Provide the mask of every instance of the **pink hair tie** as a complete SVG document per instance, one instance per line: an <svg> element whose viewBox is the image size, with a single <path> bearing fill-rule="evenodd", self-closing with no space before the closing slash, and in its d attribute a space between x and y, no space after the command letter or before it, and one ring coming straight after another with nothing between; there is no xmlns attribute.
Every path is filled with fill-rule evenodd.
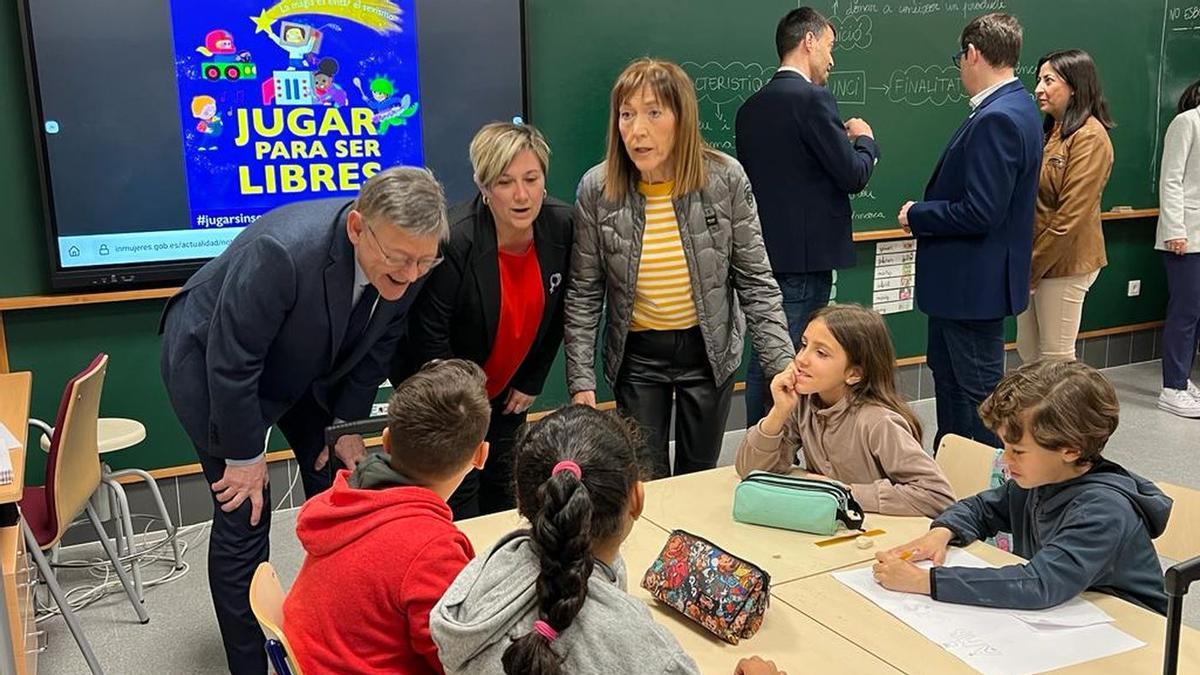
<svg viewBox="0 0 1200 675"><path fill-rule="evenodd" d="M582 471L580 467L576 462L569 460L564 460L557 463L552 470L552 476L564 471L572 473L580 481L582 477Z"/></svg>
<svg viewBox="0 0 1200 675"><path fill-rule="evenodd" d="M549 624L541 620L536 620L533 625L533 630L548 641L553 642L558 638L558 632L552 628Z"/></svg>

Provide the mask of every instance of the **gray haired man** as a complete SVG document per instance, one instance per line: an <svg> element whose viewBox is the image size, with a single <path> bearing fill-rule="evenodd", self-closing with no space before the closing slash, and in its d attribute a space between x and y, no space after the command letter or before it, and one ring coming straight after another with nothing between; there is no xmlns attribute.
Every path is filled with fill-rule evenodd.
<svg viewBox="0 0 1200 675"><path fill-rule="evenodd" d="M226 251L200 269L168 303L163 316L162 376L176 415L194 445L213 495L214 513L208 563L210 586L231 673L266 673L263 637L247 603L250 582L257 565L269 558L270 499L264 444L270 426L278 426L297 458L306 498L330 486L322 429L336 419L357 419L367 416L405 326L406 313L427 272L439 262L438 244L449 235L443 187L424 169L397 166L370 177L355 200L335 198L293 204L270 211L240 233ZM361 437L347 436L332 451L351 469L366 454Z"/></svg>

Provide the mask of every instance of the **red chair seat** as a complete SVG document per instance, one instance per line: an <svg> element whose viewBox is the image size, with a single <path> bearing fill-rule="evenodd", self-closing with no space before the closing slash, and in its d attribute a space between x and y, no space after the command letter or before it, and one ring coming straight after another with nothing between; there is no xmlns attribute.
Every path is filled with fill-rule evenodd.
<svg viewBox="0 0 1200 675"><path fill-rule="evenodd" d="M44 486L24 487L23 496L19 503L22 516L28 525L39 545L44 548L57 536L57 524L50 511L47 496L47 492Z"/></svg>

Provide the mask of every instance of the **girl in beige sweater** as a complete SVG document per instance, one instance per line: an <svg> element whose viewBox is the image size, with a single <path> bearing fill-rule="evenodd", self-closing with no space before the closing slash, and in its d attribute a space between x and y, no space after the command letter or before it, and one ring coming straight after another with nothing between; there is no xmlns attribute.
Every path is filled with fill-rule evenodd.
<svg viewBox="0 0 1200 675"><path fill-rule="evenodd" d="M956 500L943 471L921 446L921 424L895 389L894 351L887 328L878 312L856 305L830 305L814 313L802 337L800 348L790 366L775 377L770 385L774 407L757 425L749 429L738 451L735 468L742 477L755 469L787 474L801 450L805 465L810 472L847 484L854 498L865 511L893 515L920 515L935 517Z"/></svg>

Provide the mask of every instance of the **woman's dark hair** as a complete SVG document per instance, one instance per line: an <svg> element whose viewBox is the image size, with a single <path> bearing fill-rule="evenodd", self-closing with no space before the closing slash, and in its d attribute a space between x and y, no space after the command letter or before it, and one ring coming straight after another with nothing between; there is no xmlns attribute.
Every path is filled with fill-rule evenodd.
<svg viewBox="0 0 1200 675"><path fill-rule="evenodd" d="M1178 115L1191 110L1200 107L1200 80L1197 80L1184 90L1178 102Z"/></svg>
<svg viewBox="0 0 1200 675"><path fill-rule="evenodd" d="M1048 64L1071 89L1073 94L1069 101L1061 122L1060 137L1066 139L1081 128L1090 116L1094 117L1108 130L1116 126L1109 113L1109 109L1093 59L1087 52L1076 49L1051 52L1038 60L1035 76L1039 77L1043 64ZM1056 123L1052 116L1046 114L1043 127L1047 139Z"/></svg>
<svg viewBox="0 0 1200 675"><path fill-rule="evenodd" d="M640 459L643 441L633 425L612 412L602 412L587 406L577 405L563 408L524 428L514 450L514 473L519 513L531 523L532 546L539 558L540 570L536 583L539 618L560 634L568 629L587 599L588 583L593 567L592 544L620 533L631 494L642 475ZM510 643L502 658L503 670L510 675L557 675L562 672L562 658L551 648L551 642L534 630ZM551 475L555 466L566 459L574 462L581 468L581 478L566 470Z"/></svg>

